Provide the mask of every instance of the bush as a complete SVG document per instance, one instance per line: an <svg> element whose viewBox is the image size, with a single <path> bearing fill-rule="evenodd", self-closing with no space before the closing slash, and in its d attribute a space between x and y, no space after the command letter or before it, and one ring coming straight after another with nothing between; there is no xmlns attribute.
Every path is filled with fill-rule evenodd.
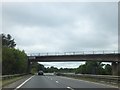
<svg viewBox="0 0 120 90"><path fill-rule="evenodd" d="M3 55L2 60L2 73L3 75L8 74L6 75L13 74L23 73L27 72L27 55L23 52L25 51L21 51L17 49L5 47L3 45L2 50L3 48L2 53L2 57Z"/></svg>

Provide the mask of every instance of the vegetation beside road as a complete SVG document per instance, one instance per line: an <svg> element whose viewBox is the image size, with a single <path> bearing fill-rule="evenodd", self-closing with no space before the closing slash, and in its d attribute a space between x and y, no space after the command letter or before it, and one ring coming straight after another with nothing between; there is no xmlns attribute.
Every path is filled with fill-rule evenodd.
<svg viewBox="0 0 120 90"><path fill-rule="evenodd" d="M14 40L15 39L12 39L11 35L7 34L9 35L2 34L2 75L6 75L17 74L26 73L27 71L27 62L28 64L27 58L27 54L26 56L25 52L15 48L16 44Z"/></svg>
<svg viewBox="0 0 120 90"><path fill-rule="evenodd" d="M106 64L106 65L101 62L93 61L87 61L85 64L81 65L77 68L75 73L78 74L78 73L83 74L89 74L102 75L112 75L112 66L110 64Z"/></svg>
<svg viewBox="0 0 120 90"><path fill-rule="evenodd" d="M22 79L26 77L30 76L32 75L25 74L23 75L19 75L11 78L3 79L2 80L2 87L6 86L12 83Z"/></svg>
<svg viewBox="0 0 120 90"><path fill-rule="evenodd" d="M20 77L9 78L11 79L2 80L2 87L3 87L14 82L23 78L23 76L18 76Z"/></svg>

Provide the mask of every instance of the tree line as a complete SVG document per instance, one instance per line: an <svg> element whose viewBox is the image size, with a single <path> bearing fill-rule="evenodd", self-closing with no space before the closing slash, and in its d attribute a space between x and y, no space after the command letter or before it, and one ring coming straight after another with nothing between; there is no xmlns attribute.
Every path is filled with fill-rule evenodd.
<svg viewBox="0 0 120 90"><path fill-rule="evenodd" d="M27 62L28 64L27 60L27 56L25 52L15 48L16 44L15 40L14 40L10 34L4 35L6 34L2 34L2 73L3 75L16 74L26 73L27 71Z"/></svg>
<svg viewBox="0 0 120 90"><path fill-rule="evenodd" d="M50 66L52 67L44 67L44 65L40 64L39 64L36 62L32 63L31 72L34 73L39 71L40 70L44 71L46 73L52 73L56 72L63 73L68 73L83 74L88 74L103 75L112 75L112 66L109 64L103 64L100 62L91 61L87 61L85 64L81 65L77 68L62 68L58 69L57 67Z"/></svg>
<svg viewBox="0 0 120 90"><path fill-rule="evenodd" d="M52 73L56 72L67 73L67 72L70 73L74 73L76 69L77 68L61 68L57 69L59 68L53 66L49 67L45 67L45 66L36 62L33 62L31 65L31 73L35 73L41 70L46 73Z"/></svg>
<svg viewBox="0 0 120 90"><path fill-rule="evenodd" d="M92 61L87 61L85 64L81 65L76 69L75 73L78 74L78 73L83 74L89 74L102 75L112 75L112 66L109 64L103 64L102 62Z"/></svg>

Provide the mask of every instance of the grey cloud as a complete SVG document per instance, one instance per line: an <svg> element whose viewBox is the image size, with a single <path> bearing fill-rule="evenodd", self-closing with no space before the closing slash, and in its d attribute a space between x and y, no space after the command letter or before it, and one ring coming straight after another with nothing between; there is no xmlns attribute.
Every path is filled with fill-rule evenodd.
<svg viewBox="0 0 120 90"><path fill-rule="evenodd" d="M88 16L95 21L96 19L96 24L99 24L99 27L103 27L107 25L109 29L107 30L110 30L112 25L112 27L116 27L116 23L115 20L117 20L117 13L115 17L114 14L117 10L117 3L107 3L103 2L105 3L73 3L75 4L67 3L55 4L47 3L49 4L36 3L30 4L32 3L22 3L4 4L3 7L3 16L4 20L5 18L15 23L21 24L24 25L29 25L46 26L50 26L48 27L54 26L52 27L61 26L66 24L70 25L68 24L75 22L75 19L79 19L80 16L86 16L82 18L84 18ZM113 12L113 14L110 13L111 9ZM104 20L104 25L103 23Z"/></svg>
<svg viewBox="0 0 120 90"><path fill-rule="evenodd" d="M52 52L67 52L75 51L102 50L113 50L117 49L118 45L118 24L117 7L117 3L107 3L103 2L105 3L3 3L2 10L2 16L0 16L3 20L0 24L3 28L2 29L4 33L10 33L17 43L17 47L15 48L18 48L22 50L24 49L26 53L31 53ZM72 63L66 63L62 62L64 63L51 63L51 65L56 66L60 68L63 64L63 67L75 67L79 66L81 62L79 63L74 62ZM50 64L49 63L45 63L44 62L45 66L50 66Z"/></svg>
<svg viewBox="0 0 120 90"><path fill-rule="evenodd" d="M35 52L38 47L38 46L43 47L44 45L44 48L39 48L42 52L42 50L55 51L59 50L60 51L78 50L85 49L110 49L116 49L116 47L112 47L112 45L116 43L117 46L117 3L46 3L17 3L5 3L3 6L3 19L4 29L3 27L4 32L8 32L12 34L17 39L18 45L18 46L23 47L27 49L29 47L34 46Z"/></svg>
<svg viewBox="0 0 120 90"><path fill-rule="evenodd" d="M4 20L7 19L13 22L14 23L16 23L24 25L33 25L37 26L35 25L40 26L52 26L56 27L54 26L65 25L63 24L68 23L72 21L72 18L71 20L69 16L68 18L68 14L67 16L65 15L64 15L66 11L64 11L64 7L60 6L62 7L55 6L57 7L52 7L54 6L50 4L49 6L49 4L44 6L44 4L39 3L38 5L37 3L30 5L32 4L27 3L29 4L24 5L20 4L20 5L17 3L14 4L10 5L12 4L3 5L3 16ZM69 13L68 13L69 15L71 14ZM60 10L61 9L63 10Z"/></svg>

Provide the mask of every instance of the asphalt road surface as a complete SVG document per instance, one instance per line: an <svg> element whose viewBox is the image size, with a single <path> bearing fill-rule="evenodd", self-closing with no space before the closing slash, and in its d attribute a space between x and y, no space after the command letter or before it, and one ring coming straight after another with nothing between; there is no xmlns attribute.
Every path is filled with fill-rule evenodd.
<svg viewBox="0 0 120 90"><path fill-rule="evenodd" d="M102 84L100 84L93 82L86 81L74 79L60 76L48 75L41 76L36 75L32 76L29 80L26 81L21 85L17 87L18 89L21 88L21 89L23 88L44 88L49 89L51 88L56 90L57 89L72 90L79 90L77 89L81 90L83 89L84 90L100 90L98 89L103 90L116 90L115 87L110 86ZM39 89L41 90L43 89ZM111 88L113 89L110 89Z"/></svg>

